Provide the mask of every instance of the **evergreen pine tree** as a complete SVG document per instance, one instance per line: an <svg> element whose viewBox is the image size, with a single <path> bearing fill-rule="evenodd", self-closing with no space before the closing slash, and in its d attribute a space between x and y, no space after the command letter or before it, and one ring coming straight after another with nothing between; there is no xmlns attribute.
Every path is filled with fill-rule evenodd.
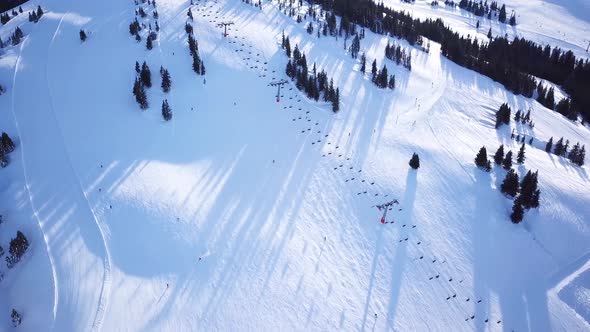
<svg viewBox="0 0 590 332"><path fill-rule="evenodd" d="M167 69L164 69L162 72L162 81L161 85L162 89L165 93L169 92L171 87L171 78L169 73Z"/></svg>
<svg viewBox="0 0 590 332"><path fill-rule="evenodd" d="M9 153L13 152L15 148L15 144L14 143L7 133L3 132L2 132L0 140L0 150L1 150L5 153Z"/></svg>
<svg viewBox="0 0 590 332"><path fill-rule="evenodd" d="M413 153L413 155L410 161L409 160L409 164L413 169L417 169L420 167L420 163L419 156L417 153Z"/></svg>
<svg viewBox="0 0 590 332"><path fill-rule="evenodd" d="M518 192L519 188L519 180L518 175L514 169L510 169L507 173L505 178L502 184L501 185L501 192L510 196L515 197Z"/></svg>
<svg viewBox="0 0 590 332"><path fill-rule="evenodd" d="M391 89L395 89L395 75L391 75L389 79L388 87Z"/></svg>
<svg viewBox="0 0 590 332"><path fill-rule="evenodd" d="M364 74L366 70L366 57L364 53L361 56L361 64L360 71Z"/></svg>
<svg viewBox="0 0 590 332"><path fill-rule="evenodd" d="M522 144L517 156L517 163L522 164L524 162L525 158L525 145L524 143Z"/></svg>
<svg viewBox="0 0 590 332"><path fill-rule="evenodd" d="M500 22L505 23L506 21L506 8L504 4L503 4L500 10L499 16L498 18Z"/></svg>
<svg viewBox="0 0 590 332"><path fill-rule="evenodd" d="M169 105L167 99L165 99L162 104L162 115L165 121L169 121L172 117L172 113Z"/></svg>
<svg viewBox="0 0 590 332"><path fill-rule="evenodd" d="M12 309L11 318L12 322L14 327L16 327L20 325L22 321L22 317L21 317L20 313L18 313L14 308Z"/></svg>
<svg viewBox="0 0 590 332"><path fill-rule="evenodd" d="M152 86L151 79L151 73L149 68L145 61L144 60L140 73L140 78L141 82L145 87L149 88Z"/></svg>
<svg viewBox="0 0 590 332"><path fill-rule="evenodd" d="M84 30L81 29L79 33L81 41L84 42L87 38L87 36Z"/></svg>
<svg viewBox="0 0 590 332"><path fill-rule="evenodd" d="M332 101L332 109L335 113L339 111L339 88L336 88L336 93L335 91L334 97Z"/></svg>
<svg viewBox="0 0 590 332"><path fill-rule="evenodd" d="M372 80L375 81L377 73L377 64L375 59L372 64L372 68L371 70L372 76Z"/></svg>
<svg viewBox="0 0 590 332"><path fill-rule="evenodd" d="M505 157L502 163L503 168L506 170L510 170L512 166L512 151L508 151L510 152L506 153Z"/></svg>
<svg viewBox="0 0 590 332"><path fill-rule="evenodd" d="M485 146L483 146L479 151L475 159L475 164L480 168L489 172L490 164L487 157L487 152Z"/></svg>
<svg viewBox="0 0 590 332"><path fill-rule="evenodd" d="M285 51L288 58L292 57L291 56L291 48L289 38L287 35L285 42Z"/></svg>
<svg viewBox="0 0 590 332"><path fill-rule="evenodd" d="M151 36L148 36L146 40L146 49L151 50L153 48L153 44Z"/></svg>
<svg viewBox="0 0 590 332"><path fill-rule="evenodd" d="M585 163L585 145L583 145L580 150L577 160L577 162L576 162L579 166L583 166Z"/></svg>
<svg viewBox="0 0 590 332"><path fill-rule="evenodd" d="M554 89L552 86L548 91L544 105L548 108L552 110L554 109L555 105Z"/></svg>
<svg viewBox="0 0 590 332"><path fill-rule="evenodd" d="M37 9L36 16L37 14L37 19L40 19L43 15L44 13L40 5L39 5Z"/></svg>
<svg viewBox="0 0 590 332"><path fill-rule="evenodd" d="M574 145L574 146L570 151L568 154L568 158L572 163L576 163L577 160L579 156L581 148L579 142Z"/></svg>
<svg viewBox="0 0 590 332"><path fill-rule="evenodd" d="M519 200L520 196L518 196L515 200L513 205L512 212L510 216L513 223L516 224L520 223L523 219L524 215L524 210L520 198Z"/></svg>
<svg viewBox="0 0 590 332"><path fill-rule="evenodd" d="M500 165L501 165L504 159L504 146L502 145L500 145L494 156L494 160L495 164Z"/></svg>
<svg viewBox="0 0 590 332"><path fill-rule="evenodd" d="M488 39L492 39L492 31L491 26L490 28L487 35Z"/></svg>
<svg viewBox="0 0 590 332"><path fill-rule="evenodd" d="M136 61L135 66L135 70L138 75L140 72L140 66L138 62L139 61Z"/></svg>
<svg viewBox="0 0 590 332"><path fill-rule="evenodd" d="M553 144L553 138L552 136L546 145L545 150L547 152L551 152Z"/></svg>
<svg viewBox="0 0 590 332"><path fill-rule="evenodd" d="M564 137L560 138L556 144L555 144L553 152L556 155L561 156L563 153L564 151L563 138Z"/></svg>
<svg viewBox="0 0 590 332"><path fill-rule="evenodd" d="M135 93L137 103L139 104L141 109L144 110L148 108L148 104L147 97L144 86L142 83L141 85L139 80L136 80L137 85L137 89L134 85L134 95Z"/></svg>
<svg viewBox="0 0 590 332"><path fill-rule="evenodd" d="M193 62L192 66L195 73L200 74L200 68L201 62L200 58L198 54L198 52L195 52L193 56Z"/></svg>

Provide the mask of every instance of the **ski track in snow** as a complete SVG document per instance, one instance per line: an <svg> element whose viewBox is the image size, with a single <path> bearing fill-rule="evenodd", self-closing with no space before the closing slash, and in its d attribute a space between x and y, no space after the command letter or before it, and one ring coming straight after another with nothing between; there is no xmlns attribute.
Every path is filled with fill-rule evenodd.
<svg viewBox="0 0 590 332"><path fill-rule="evenodd" d="M288 77L289 84L282 89L280 109L289 114L282 119L291 124L290 131L285 133L294 137L305 137L299 153L305 152L315 158L320 166L314 173L326 172L326 175L343 183L348 192L337 198L344 200L344 195L350 194L352 203L374 212L376 218L380 214L374 206L395 198L400 199L400 205L389 209L386 225L364 225L368 231L377 233L374 253L370 251L365 259L372 272L361 307L360 325L353 325L361 330L375 329L377 321L372 319L372 311L382 310L386 312L385 329L398 330L395 320L397 312L403 310L395 301L384 303L388 308L382 308L379 299L375 300L375 295L382 289L381 280L373 276L384 260L392 260L386 254L406 255L407 263L398 268L395 264L391 280L396 282L410 271L418 273L420 280L412 281L438 300L432 303L451 306L447 312L452 312L457 317L443 317L451 320L457 329L495 330L499 329L510 330L509 322L504 323L504 309L500 312L491 309L492 293L487 289L485 294L479 293L479 289L473 286L477 282L476 278L457 266L436 251L439 247L432 244L440 239L437 235L420 231L428 226L410 219L408 223L397 213L405 209L403 198L389 196L391 192L385 190L386 186L370 178L384 179L366 170L365 157L349 150L356 147L350 136L346 138L344 133L331 135L334 124L340 121L339 116L330 114L323 102L318 104L309 100ZM97 207L84 189L84 184L78 172L66 139L68 132L63 130L56 112L54 93L49 80L50 61L54 42L69 11L66 11L61 17L48 46L45 64L45 83L49 101L50 123L48 125L55 128L53 135L60 135L52 147L57 150L62 150L69 176L75 179L75 190L69 194L74 201L76 197L84 200L83 208L92 219L92 234L97 236L104 250L104 255L101 259L104 270L96 307L91 324L90 330L100 330L110 322L105 320L105 316L111 302L111 308L117 305L116 298L111 298L112 284L118 285L117 274L112 274L111 249L106 241L110 223L106 220L101 221L101 213L95 211ZM267 57L262 50L256 51L254 39L241 36L238 32L246 27L240 23L247 23L237 18L228 38L222 38L215 47L229 49L231 54L243 59L242 68L256 73L261 80L252 82L262 89L268 82L285 77L283 70L273 70ZM449 157L445 159L450 165L456 163L468 176L471 182L475 182L475 177L465 166L460 157L448 148L444 138L436 133L436 117L434 113L434 105L445 102L443 98L448 89L447 80L436 77L436 88L431 91L429 86L420 95L419 120L427 138L433 136L435 145ZM217 25L221 9L220 4L216 1L206 1L204 6L197 0L194 6L179 6L171 18L161 24L157 40L158 56L160 63L167 69L167 57L164 52L165 43L171 41L162 38L174 35L168 31L168 24L178 20L190 8L196 8L193 12L196 32L201 23ZM21 155L28 197L37 221L42 231L51 264L54 282L55 293L53 313L53 325L60 319L64 321L68 317L58 317L60 298L59 272L54 261L59 260L47 237L47 221L43 221L40 203L34 204L35 200L27 170L33 166L25 164L25 144L21 144L23 149ZM219 295L209 297L204 311L199 318L206 322L209 316L226 303L226 296L231 294L237 284L233 279L254 259L245 255L247 263L242 262L235 267L231 264L221 267L223 273L219 280L211 281L214 288L221 288ZM585 271L589 253L585 253L581 258L560 268L547 282L547 291L555 296L570 282ZM266 276L262 293L267 289L268 282L285 245L284 241L279 244L269 244L267 249L276 251L269 257L268 265L272 266ZM19 137L23 137L15 109L15 94L20 58L20 51L13 78L12 103L11 111L15 121ZM213 259L223 254L216 251L218 247L205 245L205 249L199 252L199 261ZM259 247L243 247L241 242L237 240L234 255L228 259L234 264L241 257L235 254L242 248L252 253ZM151 299L158 305L169 296L167 283L166 290L161 293L153 293ZM274 2L263 3L266 11L269 6L275 14L284 15ZM404 110L390 111L395 118L396 125L400 116L412 111L411 107ZM322 207L314 211L312 217L319 220L329 207ZM317 259L316 272L319 268L319 264L326 246L325 241L321 246ZM538 246L557 264L556 260L540 241L535 240ZM174 112L174 76L172 90L167 96ZM283 229L275 228L292 235L295 221L291 220L292 224ZM190 317L184 317L181 326L191 326L192 322ZM175 134L177 120L175 116L171 122L171 133ZM67 295L74 296L75 289L60 289ZM446 70L440 64L436 68L438 76ZM315 303L313 303L308 315L308 322L314 313ZM19 47L21 51L27 46L27 35ZM183 304L184 299L176 300L167 304L179 305ZM282 199L286 189L280 189L277 201ZM239 230L246 233L253 230L241 225ZM266 42L275 44L281 37L277 34L274 39ZM151 106L159 115L159 104L154 103L156 107ZM277 212L273 210L268 218L274 217ZM279 56L287 58L280 49ZM92 252L100 257L103 252ZM250 5L242 3L240 9ZM220 287L225 282L229 282L228 286ZM468 325L461 325L464 318ZM532 236L535 234L524 227ZM211 258L209 249L214 251ZM231 11L231 15L236 15L235 11ZM306 276L305 272L299 284ZM253 325L246 325L245 330ZM221 17L224 21L229 17ZM223 26L218 31L223 32ZM342 120L343 127L346 122ZM115 264L118 271L119 265ZM73 218L68 222L74 222ZM107 21L99 24L104 25Z"/></svg>
<svg viewBox="0 0 590 332"><path fill-rule="evenodd" d="M100 331L102 321L105 313L108 306L108 302L111 290L111 257L107 242L106 242L104 233L94 210L89 202L87 194L83 188L78 174L72 164L72 160L67 150L67 146L58 120L55 114L53 95L51 91L51 85L48 80L49 74L49 66L46 66L45 73L47 88L49 92L50 103L49 104L51 113L58 129L58 133L67 159L71 174L75 176L78 186L79 192L83 197L87 207L91 214L94 222L96 226L106 254L103 261L104 267L104 274L100 291L99 300L92 325L92 330ZM52 47L56 37L60 31L61 26L65 17L70 13L66 11L61 18L50 42L47 54L47 59L49 59Z"/></svg>
<svg viewBox="0 0 590 332"><path fill-rule="evenodd" d="M33 200L29 183L25 159L25 147L21 141L20 150L21 160L23 167L23 172L28 199L36 221L43 236L44 243L44 247L47 252L50 263L52 274L54 292L54 301L52 311L53 317L51 329L52 331L57 313L57 307L59 299L58 286L58 281L53 256L44 228ZM15 91L14 87L16 86L16 78L20 61L20 54L28 38L27 34L19 46L19 50L12 79L13 88L11 92L11 106L10 108L12 116L14 120L18 136L22 137L20 130L19 122L17 119L14 109Z"/></svg>
<svg viewBox="0 0 590 332"><path fill-rule="evenodd" d="M55 114L51 89L48 79L48 73L49 67L47 61L44 70L46 87L48 94L49 100L48 104L52 119L57 129L55 133L59 136L59 142L52 142L59 144L51 146L54 148L61 145L69 168L70 174L75 177L75 182L77 185L78 195L83 198L87 208L96 226L106 254L103 260L104 272L100 289L100 294L92 324L92 330L100 330L100 327L108 301L108 297L110 292L110 254L100 225L84 191L80 182L79 177L72 165L58 120ZM24 38L19 47L19 52L13 75L12 100L12 105L11 110L21 142L21 155L26 186L30 204L36 219L42 232L52 271L54 284L54 292L53 319L51 328L48 330L53 330L58 319L58 312L60 304L60 291L75 292L75 289L61 289L59 283L59 273L56 272L56 259L54 251L49 244L47 236L47 227L45 222L42 222L39 216L39 209L31 192L31 188L25 155L26 147L17 115L14 104L15 100L15 93L17 85L17 79L22 51L27 45L28 38L32 33L38 29L38 24L35 24L33 31ZM70 13L67 11L62 14L60 19L48 45L46 62L50 57L51 48L55 39L59 32L64 19ZM40 22L48 18L43 17ZM46 10L46 15L51 13ZM68 319L66 316L60 319ZM49 173L45 176L50 177Z"/></svg>

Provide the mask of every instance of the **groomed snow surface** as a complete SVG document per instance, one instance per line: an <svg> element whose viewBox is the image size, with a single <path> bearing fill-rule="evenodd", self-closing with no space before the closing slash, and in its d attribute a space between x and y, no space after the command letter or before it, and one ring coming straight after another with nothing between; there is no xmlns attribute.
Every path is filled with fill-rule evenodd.
<svg viewBox="0 0 590 332"><path fill-rule="evenodd" d="M563 137L590 147L590 130L540 106L536 101L511 94L499 84L446 60L433 42L430 55L412 48L413 67L411 73L383 57L388 38L370 33L361 42L361 51L396 75L396 90L378 90L343 49L343 40L306 34L305 25L281 13L276 2L263 1L263 10L235 0L195 1L193 26L208 73L203 77L193 73L184 30L189 1L157 0L161 31L151 51L136 42L127 30L137 8L132 1L53 1L28 1L22 14L0 28L3 41L18 24L27 36L19 46L5 48L0 58L0 83L8 88L0 98L0 128L14 138L17 147L7 168L0 170L0 208L6 222L0 226L0 243L4 249L19 228L32 242L28 253L14 269L0 268L6 277L0 284L0 331L328 331L345 330L448 331L578 331L590 329L590 184L588 167L575 167L565 159L543 152L547 139ZM514 226L509 219L512 202L498 191L506 172L497 166L489 174L476 169L472 160L483 144L491 155L501 143L516 153L520 145L509 138L512 129L535 141L526 148L526 163L514 166L520 175L538 169L542 208L526 212L524 223ZM550 15L541 7L517 0L508 2L521 14L522 35L582 52L588 29L587 6L583 1L543 1L557 11ZM327 71L341 91L341 111L333 115L328 104L311 102L290 83L283 89L280 104L269 82L283 78L287 59L280 47L282 30L306 53L307 62ZM148 90L149 109L141 112L132 95L135 60L150 65L154 86ZM534 129L514 123L494 129L495 112L504 101L514 109L532 110ZM561 38L531 23L539 19L579 35ZM160 92L159 66L169 69L173 82L170 94ZM400 201L387 215L387 225L380 224L381 213L373 206L395 199ZM27 21L26 12L41 4L46 13L37 25ZM12 329L9 316L13 306L23 314L23 325ZM168 99L174 118L165 123L159 110L163 99ZM421 168L415 172L407 166L413 152L420 154ZM233 20L225 39L216 24ZM417 0L414 13L433 9ZM88 32L88 40L81 44L78 33L81 28ZM458 13L456 20L474 21L467 13Z"/></svg>

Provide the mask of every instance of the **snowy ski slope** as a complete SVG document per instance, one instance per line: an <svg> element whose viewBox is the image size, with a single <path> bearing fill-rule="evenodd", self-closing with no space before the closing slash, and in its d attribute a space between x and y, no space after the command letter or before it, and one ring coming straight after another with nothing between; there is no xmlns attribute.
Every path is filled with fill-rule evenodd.
<svg viewBox="0 0 590 332"><path fill-rule="evenodd" d="M581 331L590 329L590 180L587 167L575 167L566 160L543 152L547 139L563 137L590 147L590 131L531 100L508 92L499 84L446 60L434 43L430 55L412 48L413 66L411 73L383 57L387 38L367 32L360 50L396 75L396 90L378 90L343 49L343 40L306 34L305 25L281 13L276 2L263 2L263 11L237 0L200 1L158 0L160 35L150 52L127 32L137 7L132 1L35 1L23 5L24 13L0 28L3 40L19 24L27 36L19 46L6 48L0 58L0 81L8 90L0 99L0 126L18 143L9 167L0 170L0 211L9 221L0 226L0 243L5 248L18 228L32 240L30 251L14 270L0 269L7 274L0 287L0 331L12 331L8 315L13 306L23 311L23 331L333 331L337 330L426 331ZM539 170L541 209L528 211L522 224L512 225L508 216L513 203L498 191L506 172L497 166L489 174L476 169L472 159L483 144L492 153L501 143L516 153L520 145L509 138L512 129L535 139L532 147L527 145L525 165L514 165L521 177L528 170ZM589 26L585 2L544 1L556 11L538 28L533 24L547 13L527 1L510 1L522 18L517 33L582 53ZM280 104L275 101L276 89L267 84L283 77L287 59L279 45L283 30L305 53L308 61L327 71L341 91L341 111L333 115L328 104L311 102L291 84L284 89ZM142 113L131 95L135 61L149 63L154 86L148 90L149 109ZM207 69L206 81L192 72L184 28L188 7L193 10L195 35ZM504 101L514 108L531 109L535 129L513 123L494 130L495 112ZM475 24L472 17L437 9L454 29ZM374 206L397 198L401 203L388 213L388 224L379 224L381 213ZM169 69L173 82L170 94L160 92L159 66ZM41 3L46 13L37 25L27 22L25 14ZM163 122L159 107L166 97L174 114L171 122ZM431 14L432 9L420 1L411 7L416 16ZM413 152L419 153L422 167L416 172L407 166ZM216 23L234 21L225 39ZM90 36L83 44L77 34L82 27ZM554 33L552 25L563 27L565 38Z"/></svg>

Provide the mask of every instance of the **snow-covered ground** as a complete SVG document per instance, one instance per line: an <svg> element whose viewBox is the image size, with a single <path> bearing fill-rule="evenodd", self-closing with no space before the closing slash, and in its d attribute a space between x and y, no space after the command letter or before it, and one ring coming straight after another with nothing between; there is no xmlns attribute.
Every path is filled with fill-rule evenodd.
<svg viewBox="0 0 590 332"><path fill-rule="evenodd" d="M524 97L511 94L499 84L444 59L435 44L430 54L413 49L412 73L383 58L387 38L367 33L360 50L396 75L396 90L378 90L342 48L343 39L309 36L303 26L279 11L276 3L263 2L263 11L237 0L199 1L193 7L195 35L207 69L206 81L192 72L184 28L189 1L158 0L160 35L151 52L127 33L136 7L132 1L90 1L56 0L28 2L25 11L41 3L47 14L35 26L22 15L0 28L3 39L18 23L27 36L20 46L7 48L0 59L0 81L9 91L0 97L0 129L17 139L10 167L0 170L1 210L8 222L0 226L0 244L5 248L18 228L32 240L29 254L12 270L1 267L7 276L0 286L0 330L10 330L9 313L13 306L23 312L22 331L52 331L339 330L463 331L478 330L580 331L590 329L589 263L590 257L590 182L587 166L580 168L543 150L546 140L562 136L590 147L590 131ZM476 169L472 159L483 144L491 154L502 143L516 153L520 145L509 139L512 128L536 141L526 149L526 164L514 166L521 176L528 170L539 170L541 209L526 212L524 224L512 225L508 218L512 203L498 191L506 171L496 166L489 174ZM332 75L341 93L341 112L333 114L328 105L308 101L291 83L277 104L271 80L285 78L286 57L279 46L282 30L305 51L308 60ZM581 52L588 20L578 14L588 7L544 3L558 9L551 19L580 35L553 40L551 29L534 31L533 18L548 14L521 0L519 33ZM150 108L142 113L132 95L135 61L149 63L154 85L148 92ZM494 130L494 113L503 102L532 113L535 129L515 124ZM381 213L373 206L396 198L400 203L386 218L395 223L379 224ZM170 94L160 92L159 66L169 69L173 82ZM169 123L162 120L159 106L166 97L175 115ZM416 172L407 166L413 152L419 153L422 167ZM234 21L225 39L216 24L222 21ZM90 33L87 42L81 43L77 33L82 28ZM410 8L426 8L419 1Z"/></svg>
<svg viewBox="0 0 590 332"><path fill-rule="evenodd" d="M497 1L499 6L505 3L508 19L511 15L513 10L516 14L517 25L513 26L499 22L496 16L487 20L487 16L479 17L458 7L447 6L440 0L438 6L431 6L432 0L416 0L412 5L398 0L384 0L383 2L386 6L409 13L414 17L422 19L431 18L442 18L446 25L463 35L477 36L480 40L487 41L487 33L491 27L493 36L507 36L511 39L516 36L530 40L542 45L558 46L566 50L572 50L577 57L589 58L587 50L590 42L590 2L583 0L509 0ZM481 28L477 29L478 20Z"/></svg>

